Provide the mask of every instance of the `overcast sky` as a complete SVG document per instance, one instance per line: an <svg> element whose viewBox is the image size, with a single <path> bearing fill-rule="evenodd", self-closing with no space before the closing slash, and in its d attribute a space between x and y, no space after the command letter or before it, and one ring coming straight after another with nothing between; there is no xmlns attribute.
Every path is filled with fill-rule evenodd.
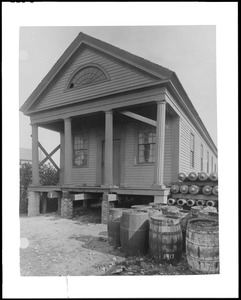
<svg viewBox="0 0 241 300"><path fill-rule="evenodd" d="M20 75L19 79L20 87L20 106L22 105L58 59L78 34L80 31L104 41L165 67L168 68L176 73L183 86L216 145L217 145L217 113L216 90L216 30L215 26L206 26L201 26L113 26L103 27L99 26L85 27L20 27L19 68ZM31 126L29 126L30 118L20 113L20 147L31 148ZM59 142L59 135L50 131L39 129L40 141L48 151L52 150Z"/></svg>

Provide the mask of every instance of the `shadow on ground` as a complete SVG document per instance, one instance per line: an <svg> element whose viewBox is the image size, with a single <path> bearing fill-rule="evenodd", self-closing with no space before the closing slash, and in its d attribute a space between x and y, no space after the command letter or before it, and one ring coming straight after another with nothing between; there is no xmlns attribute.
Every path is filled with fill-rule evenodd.
<svg viewBox="0 0 241 300"><path fill-rule="evenodd" d="M98 234L103 236L96 236L79 234L73 235L68 238L70 239L74 239L81 242L81 247L87 249L94 251L97 251L102 253L109 254L116 256L125 257L125 254L121 252L120 248L115 248L111 247L108 243L108 238L107 231L103 231Z"/></svg>

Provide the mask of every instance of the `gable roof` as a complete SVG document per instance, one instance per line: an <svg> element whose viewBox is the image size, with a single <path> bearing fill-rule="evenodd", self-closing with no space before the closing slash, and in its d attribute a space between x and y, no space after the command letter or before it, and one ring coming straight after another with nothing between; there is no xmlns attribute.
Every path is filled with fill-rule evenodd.
<svg viewBox="0 0 241 300"><path fill-rule="evenodd" d="M85 34L80 32L73 42L70 45L58 60L33 92L21 107L20 111L26 114L31 106L32 106L41 94L49 85L53 81L64 66L75 53L80 50L81 46L88 45L100 50L125 62L162 79L167 79L171 77L173 73L172 71L159 65L117 47Z"/></svg>
<svg viewBox="0 0 241 300"><path fill-rule="evenodd" d="M21 107L20 111L27 115L31 107L46 90L52 82L56 79L58 75L70 59L84 46L90 46L131 65L160 79L159 83L164 82L181 97L188 109L189 113L195 124L198 124L209 140L214 151L218 150L197 112L176 74L172 71L164 67L124 50L105 42L80 32L78 35L50 70L37 87Z"/></svg>

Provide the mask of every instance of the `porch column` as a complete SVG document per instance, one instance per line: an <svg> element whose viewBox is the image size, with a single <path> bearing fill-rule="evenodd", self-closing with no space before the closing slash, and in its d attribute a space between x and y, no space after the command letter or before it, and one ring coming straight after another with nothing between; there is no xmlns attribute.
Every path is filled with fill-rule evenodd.
<svg viewBox="0 0 241 300"><path fill-rule="evenodd" d="M38 126L37 124L33 124L32 127L32 184L35 185L39 185L39 157L38 140Z"/></svg>
<svg viewBox="0 0 241 300"><path fill-rule="evenodd" d="M164 159L165 139L165 129L166 109L166 102L167 101L163 100L157 102L157 117L156 138L156 153L155 160L154 181L154 187L158 187L162 189L165 188L164 181Z"/></svg>
<svg viewBox="0 0 241 300"><path fill-rule="evenodd" d="M110 111L105 111L105 169L104 174L105 178L104 183L105 186L112 186L113 184L113 114L112 110L108 110Z"/></svg>
<svg viewBox="0 0 241 300"><path fill-rule="evenodd" d="M64 155L64 133L62 132L60 132L60 169L59 184L63 184L64 182L64 171L65 167L64 164L65 160Z"/></svg>
<svg viewBox="0 0 241 300"><path fill-rule="evenodd" d="M71 124L71 120L70 118L66 118L65 120L64 118L64 184L66 184L68 185L72 183L72 135Z"/></svg>

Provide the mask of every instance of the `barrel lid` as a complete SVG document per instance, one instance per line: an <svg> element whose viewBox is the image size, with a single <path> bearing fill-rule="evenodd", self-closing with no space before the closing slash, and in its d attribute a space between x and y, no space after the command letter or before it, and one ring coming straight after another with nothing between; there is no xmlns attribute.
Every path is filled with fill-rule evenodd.
<svg viewBox="0 0 241 300"><path fill-rule="evenodd" d="M214 219L200 218L195 218L190 220L189 220L188 224L188 228L194 228L196 230L205 230L212 229L216 227L218 227L218 221Z"/></svg>

